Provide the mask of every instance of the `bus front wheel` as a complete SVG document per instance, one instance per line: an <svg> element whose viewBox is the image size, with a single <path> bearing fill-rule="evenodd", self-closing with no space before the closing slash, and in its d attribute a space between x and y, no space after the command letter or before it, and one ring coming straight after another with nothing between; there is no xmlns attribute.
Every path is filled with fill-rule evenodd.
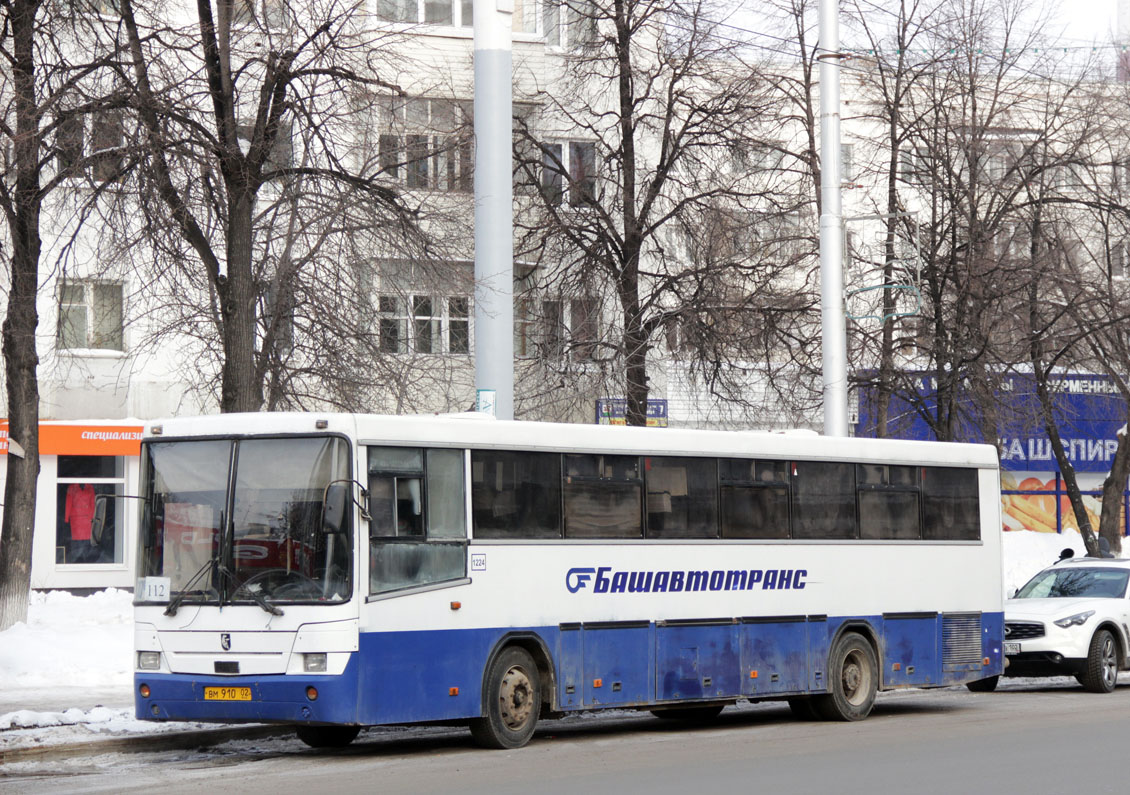
<svg viewBox="0 0 1130 795"><path fill-rule="evenodd" d="M347 746L355 739L360 730L360 726L311 726L301 725L296 727L297 738L311 748L339 748Z"/></svg>
<svg viewBox="0 0 1130 795"><path fill-rule="evenodd" d="M512 749L525 745L533 734L541 709L541 689L537 668L531 655L522 648L512 646L503 650L492 662L485 683L483 717L473 720L470 725L472 736L483 748Z"/></svg>
<svg viewBox="0 0 1130 795"><path fill-rule="evenodd" d="M830 692L814 698L815 704L821 716L827 720L855 721L866 718L873 706L877 690L878 668L876 655L870 644L861 634L847 631L836 642L829 657L828 675L830 683Z"/></svg>

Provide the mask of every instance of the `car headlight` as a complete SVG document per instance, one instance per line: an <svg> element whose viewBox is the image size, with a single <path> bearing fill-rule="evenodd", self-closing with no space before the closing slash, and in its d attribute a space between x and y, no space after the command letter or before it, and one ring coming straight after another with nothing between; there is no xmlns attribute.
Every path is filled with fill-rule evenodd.
<svg viewBox="0 0 1130 795"><path fill-rule="evenodd" d="M1072 626L1078 626L1084 624L1096 611L1090 610L1061 619L1054 621L1054 624L1062 628L1068 628Z"/></svg>
<svg viewBox="0 0 1130 795"><path fill-rule="evenodd" d="M160 652L150 651L139 651L137 657L137 668L143 670L157 670L161 668L160 657Z"/></svg>

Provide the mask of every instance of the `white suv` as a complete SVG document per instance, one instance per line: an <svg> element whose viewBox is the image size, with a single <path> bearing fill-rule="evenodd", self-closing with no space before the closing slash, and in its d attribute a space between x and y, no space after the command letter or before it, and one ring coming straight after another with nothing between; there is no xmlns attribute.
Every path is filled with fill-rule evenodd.
<svg viewBox="0 0 1130 795"><path fill-rule="evenodd" d="M1006 657L1005 677L1073 675L1089 691L1103 693L1113 692L1119 670L1130 667L1130 601L1127 597L1127 586L1130 579L1130 560L1116 559L1079 558L1064 560L1040 572L1006 602L1004 650ZM983 679L981 690L990 690L997 684Z"/></svg>

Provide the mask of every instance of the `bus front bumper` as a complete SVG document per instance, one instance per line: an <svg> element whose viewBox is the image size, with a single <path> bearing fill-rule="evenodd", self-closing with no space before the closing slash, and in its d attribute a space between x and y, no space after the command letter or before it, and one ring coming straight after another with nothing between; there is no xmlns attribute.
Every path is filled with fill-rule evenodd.
<svg viewBox="0 0 1130 795"><path fill-rule="evenodd" d="M358 684L356 655L352 656L343 674L331 676L303 675L235 676L204 676L137 671L134 675L135 717L140 720L157 721L185 721L231 723L275 723L356 724L358 713Z"/></svg>

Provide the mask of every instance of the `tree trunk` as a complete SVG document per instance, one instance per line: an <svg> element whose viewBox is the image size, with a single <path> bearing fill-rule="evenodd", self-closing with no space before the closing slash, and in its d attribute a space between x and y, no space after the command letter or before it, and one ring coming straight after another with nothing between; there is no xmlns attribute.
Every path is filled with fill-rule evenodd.
<svg viewBox="0 0 1130 795"><path fill-rule="evenodd" d="M7 314L2 327L2 347L7 385L9 439L23 448L23 457L9 449L4 496L3 520L0 529L0 631L27 618L37 480L39 470L37 354L36 349L38 271L41 243L39 234L40 196L38 150L40 137L38 111L35 98L34 21L36 2L17 0L11 10L11 33L15 58L13 72L17 132L14 144L16 181L11 229L11 286L8 296Z"/></svg>
<svg viewBox="0 0 1130 795"><path fill-rule="evenodd" d="M625 356L625 386L627 403L626 424L630 426L646 426L649 385L646 372L647 356L647 342L640 321L640 313L637 299L633 305L630 301L625 301L624 313L626 324L623 336L623 341ZM634 298L636 294L633 289L630 297Z"/></svg>
<svg viewBox="0 0 1130 795"><path fill-rule="evenodd" d="M255 352L256 320L256 294L252 265L252 212L254 200L250 192L237 189L228 189L232 199L227 240L227 277L220 277L217 287L224 321L223 335L224 357L221 385L221 412L255 412L261 409L263 402L263 388Z"/></svg>
<svg viewBox="0 0 1130 795"><path fill-rule="evenodd" d="M895 302L889 290L884 290L882 301L882 325L879 374L876 408L876 438L887 438L894 379L894 325L898 320L887 317L894 314ZM897 253L895 249L898 220L897 172L898 162L897 134L896 123L892 118L890 129L891 153L887 176L887 209L883 280L884 285L893 283L895 262Z"/></svg>
<svg viewBox="0 0 1130 795"><path fill-rule="evenodd" d="M1111 465L1111 469L1103 483L1099 536L1108 540L1112 554L1119 556L1122 550L1123 519L1123 500L1128 478L1130 474L1130 443L1125 431L1118 437L1118 444Z"/></svg>

